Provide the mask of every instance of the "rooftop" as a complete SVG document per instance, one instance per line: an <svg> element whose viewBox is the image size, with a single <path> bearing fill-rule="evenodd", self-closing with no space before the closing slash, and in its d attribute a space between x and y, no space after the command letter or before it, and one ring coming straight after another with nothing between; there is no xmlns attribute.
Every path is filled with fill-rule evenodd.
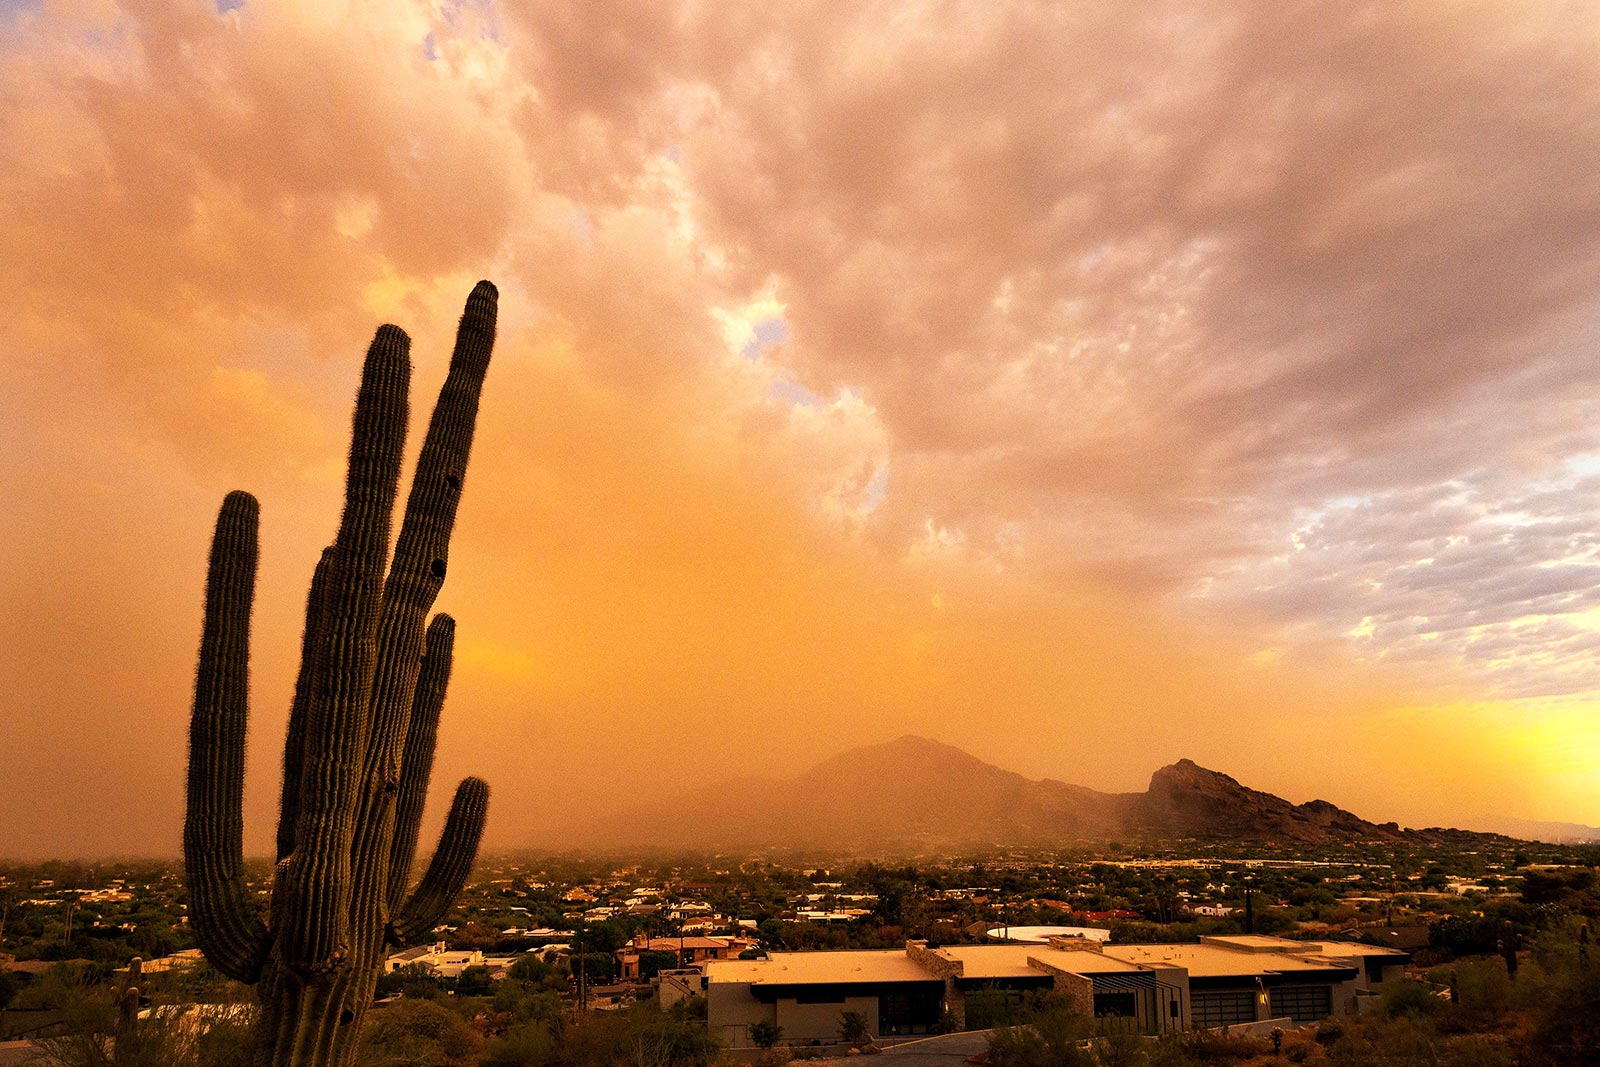
<svg viewBox="0 0 1600 1067"><path fill-rule="evenodd" d="M692 935L680 937L676 936L655 937L642 944L638 943L631 943L623 948L656 952L672 952L702 949L720 950L730 948L730 939Z"/></svg>
<svg viewBox="0 0 1600 1067"><path fill-rule="evenodd" d="M904 949L773 953L766 960L716 961L706 965L710 981L742 982L759 985L821 984L861 982L931 981L929 973L908 957Z"/></svg>
<svg viewBox="0 0 1600 1067"><path fill-rule="evenodd" d="M1199 939L1203 944L1220 945L1252 952L1302 952L1306 950L1306 943L1267 935L1247 934L1243 935L1206 935Z"/></svg>
<svg viewBox="0 0 1600 1067"><path fill-rule="evenodd" d="M930 950L943 958L960 962L962 979L1038 978L1054 971L1083 975L1135 972L1153 967L1182 967L1193 977L1253 977L1285 972L1324 973L1346 971L1359 959L1375 955L1404 961L1407 954L1383 947L1344 942L1305 942L1249 935L1241 937L1207 937L1199 943L1126 945L1089 944L1082 948L1029 944L952 945ZM924 968L905 951L897 950L831 951L775 953L765 959L712 962L707 974L710 981L768 985L827 984L928 981L934 979L936 968Z"/></svg>
<svg viewBox="0 0 1600 1067"><path fill-rule="evenodd" d="M1310 972L1327 971L1339 965L1330 960L1316 962L1278 951L1242 951L1238 948L1202 943L1197 944L1115 945L1106 947L1105 954L1128 962L1149 966L1172 966L1185 968L1192 977L1211 977L1266 974L1290 971Z"/></svg>
<svg viewBox="0 0 1600 1067"><path fill-rule="evenodd" d="M937 951L962 962L962 976L969 979L979 978L1042 977L1047 973L1030 964L1028 960L1038 960L1054 968L1072 973L1083 974L1138 971L1137 966L1092 950L1063 950L1043 945L1020 944L948 946Z"/></svg>

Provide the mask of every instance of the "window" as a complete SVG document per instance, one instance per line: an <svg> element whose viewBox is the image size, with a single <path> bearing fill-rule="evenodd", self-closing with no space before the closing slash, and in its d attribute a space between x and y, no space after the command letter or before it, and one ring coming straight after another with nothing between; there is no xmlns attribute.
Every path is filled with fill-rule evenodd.
<svg viewBox="0 0 1600 1067"><path fill-rule="evenodd" d="M1275 988L1270 991L1270 1010L1273 1017L1288 1017L1297 1022L1312 1022L1326 1017L1332 1013L1331 988L1325 985L1290 985Z"/></svg>
<svg viewBox="0 0 1600 1067"><path fill-rule="evenodd" d="M936 985L926 988L917 987L886 990L879 993L879 1026L881 1034L892 1035L929 1033L937 1023L943 1010L943 987Z"/></svg>
<svg viewBox="0 0 1600 1067"><path fill-rule="evenodd" d="M1256 992L1247 990L1241 991L1197 992L1192 995L1193 1025L1198 1028L1208 1028L1255 1021Z"/></svg>
<svg viewBox="0 0 1600 1067"><path fill-rule="evenodd" d="M968 990L964 996L966 1026L970 1029L981 1030L1001 1026L1016 1025L1022 1021L1025 999L1023 991L994 988Z"/></svg>
<svg viewBox="0 0 1600 1067"><path fill-rule="evenodd" d="M1105 992L1093 994L1093 1014L1097 1017L1111 1016L1133 1018L1136 1014L1136 1001L1134 992Z"/></svg>

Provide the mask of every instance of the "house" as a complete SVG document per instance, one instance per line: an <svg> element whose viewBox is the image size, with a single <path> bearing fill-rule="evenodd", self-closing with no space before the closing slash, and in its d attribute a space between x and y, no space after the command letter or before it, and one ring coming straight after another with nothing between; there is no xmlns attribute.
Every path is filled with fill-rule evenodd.
<svg viewBox="0 0 1600 1067"><path fill-rule="evenodd" d="M1394 949L1343 942L1307 942L1249 935L1205 937L1196 943L1165 945L1115 945L1076 937L1051 937L1045 944L1007 943L930 948L924 941L909 941L904 950L774 953L765 959L712 961L705 965L709 1031L730 1047L750 1047L749 1025L774 1022L791 1042L835 1041L843 1012L860 1012L875 1038L902 1038L932 1032L944 1019L965 1030L1009 1023L1030 993L1053 991L1084 1015L1125 1017L1149 1034L1274 1019L1302 1022L1360 1011L1376 997L1375 986L1395 978L1410 956Z"/></svg>
<svg viewBox="0 0 1600 1067"><path fill-rule="evenodd" d="M481 950L450 950L446 942L441 941L429 946L417 946L388 956L385 963L385 971L390 974L410 965L422 965L441 978L456 979L469 967L483 966L488 968L492 978L502 978L518 956L485 956Z"/></svg>
<svg viewBox="0 0 1600 1067"><path fill-rule="evenodd" d="M736 960L741 953L755 946L755 940L740 937L678 936L652 938L639 934L629 943L616 951L620 978L625 982L641 980L640 958L647 953L665 953L675 957L674 968L690 968L715 960Z"/></svg>

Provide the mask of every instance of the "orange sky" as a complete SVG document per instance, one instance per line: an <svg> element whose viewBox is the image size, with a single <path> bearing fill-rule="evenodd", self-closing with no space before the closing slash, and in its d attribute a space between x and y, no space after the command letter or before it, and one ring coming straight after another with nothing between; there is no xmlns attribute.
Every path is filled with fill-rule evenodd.
<svg viewBox="0 0 1600 1067"><path fill-rule="evenodd" d="M186 725L210 524L226 490L246 487L262 500L246 846L266 848L307 579L336 522L350 404L366 339L382 320L412 332L419 423L441 378L461 300L479 276L501 287L501 330L441 606L461 627L430 813L467 772L494 784L489 846L580 842L586 811L732 773L794 770L846 747L913 731L1019 771L1110 789L1141 789L1153 768L1185 755L1298 801L1321 796L1375 819L1463 824L1502 814L1600 823L1600 375L1600 14L1543 0L1360 6L1236 1L1201 15L1191 5L1036 2L733 5L690 2L0 0L0 536L11 562L0 599L0 745L7 773L0 856L176 852Z"/></svg>

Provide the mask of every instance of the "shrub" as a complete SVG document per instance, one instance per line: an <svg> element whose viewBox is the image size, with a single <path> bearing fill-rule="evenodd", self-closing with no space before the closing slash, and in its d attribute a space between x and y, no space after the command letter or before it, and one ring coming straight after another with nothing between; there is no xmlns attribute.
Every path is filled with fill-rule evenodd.
<svg viewBox="0 0 1600 1067"><path fill-rule="evenodd" d="M748 1030L751 1041L758 1047L764 1049L773 1048L781 1038L783 1028L774 1022L764 1020L749 1025Z"/></svg>
<svg viewBox="0 0 1600 1067"><path fill-rule="evenodd" d="M372 1013L362 1037L361 1048L363 1061L390 1067L472 1067L482 1049L482 1038L455 1012L434 1001L408 999Z"/></svg>
<svg viewBox="0 0 1600 1067"><path fill-rule="evenodd" d="M1401 1015L1430 1016L1442 1010L1444 1004L1428 985L1411 979L1400 979L1386 986L1381 997L1380 1006L1386 1017L1393 1018Z"/></svg>

